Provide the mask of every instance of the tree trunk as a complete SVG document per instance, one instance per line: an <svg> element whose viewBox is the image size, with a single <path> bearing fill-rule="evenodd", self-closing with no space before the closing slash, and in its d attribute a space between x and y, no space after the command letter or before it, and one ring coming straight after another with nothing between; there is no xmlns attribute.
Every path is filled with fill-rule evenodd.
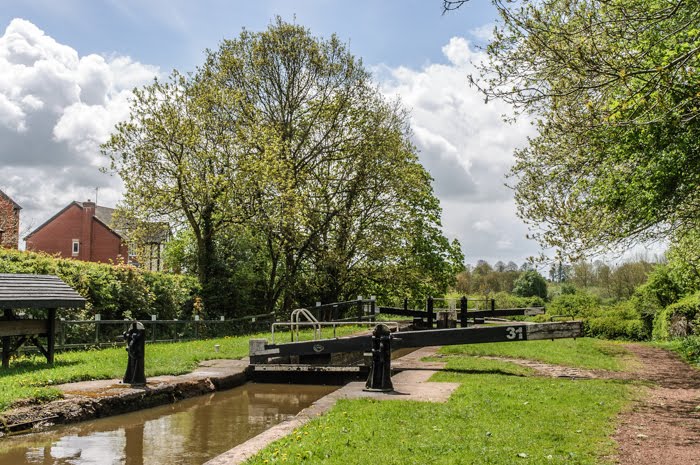
<svg viewBox="0 0 700 465"><path fill-rule="evenodd" d="M205 312L210 315L216 314L218 309L214 305L216 290L212 282L215 256L214 243L214 234L212 220L212 208L208 207L203 210L201 218L200 236L197 239L197 252L198 280L202 290L202 297Z"/></svg>

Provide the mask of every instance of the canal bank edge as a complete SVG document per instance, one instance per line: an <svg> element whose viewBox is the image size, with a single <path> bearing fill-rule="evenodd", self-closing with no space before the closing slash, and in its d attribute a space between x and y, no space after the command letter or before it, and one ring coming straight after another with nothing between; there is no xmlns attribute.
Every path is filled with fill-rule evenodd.
<svg viewBox="0 0 700 465"><path fill-rule="evenodd" d="M117 380L100 380L71 383L57 386L64 394L64 398L42 404L35 404L14 408L0 416L0 436L10 433L37 431L50 426L77 422L120 414L171 403L176 401L242 385L248 381L248 359L235 360L213 360L202 362L196 370L187 374L176 376L167 375L149 378L145 387L134 387L121 383Z"/></svg>
<svg viewBox="0 0 700 465"><path fill-rule="evenodd" d="M417 350L405 356L395 360L396 368L403 371L391 377L395 390L391 392L371 392L363 391L365 382L351 382L318 400L292 418L278 424L237 446L205 463L204 465L240 465L270 444L288 435L311 420L327 412L340 399L371 398L379 400L405 400L429 402L446 402L452 393L459 387L459 383L441 382L430 382L426 381L437 371L444 368L444 363L436 362L423 362L422 359L435 354L438 347L426 347Z"/></svg>

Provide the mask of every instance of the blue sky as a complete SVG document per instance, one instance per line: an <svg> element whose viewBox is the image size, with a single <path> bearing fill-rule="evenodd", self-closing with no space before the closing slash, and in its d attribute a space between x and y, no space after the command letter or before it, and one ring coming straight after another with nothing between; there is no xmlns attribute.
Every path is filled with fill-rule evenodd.
<svg viewBox="0 0 700 465"><path fill-rule="evenodd" d="M82 55L96 53L107 55L115 53L125 54L142 63L156 64L166 71L171 69L190 70L200 62L205 48L215 48L222 39L237 36L243 27L250 30L263 30L276 14L310 28L315 35L328 36L335 33L345 42L349 42L353 52L369 64L416 66L443 60L440 48L455 36L468 36L470 31L495 20L495 10L488 0L474 0L457 11L443 15L441 0L351 0L347 1L325 0L225 1L141 0L0 0L0 24L7 25L11 19L18 17L31 21L61 43L70 45Z"/></svg>
<svg viewBox="0 0 700 465"><path fill-rule="evenodd" d="M512 110L499 101L485 104L481 95L467 84L467 74L474 72L474 63L484 58L477 45L485 43L496 19L495 11L488 0L475 0L443 16L441 0L338 1L334 0L243 1L117 0L0 0L0 188L22 205L22 235L29 232L71 201L93 199L98 186L100 205L116 206L124 190L119 179L98 172L107 162L99 152L99 144L106 140L115 124L128 116L131 90L175 69L190 71L202 61L204 48L216 48L223 38L235 38L243 28L255 31L265 29L276 15L309 28L316 37L337 34L374 74L378 87L389 96L398 96L411 113L412 136L421 160L435 179L434 188L443 208L443 224L446 235L461 240L468 264L480 259L522 262L539 251L537 244L525 239L527 227L516 217L512 191L504 186L515 148L524 144L533 131L527 119L507 126L501 117Z"/></svg>

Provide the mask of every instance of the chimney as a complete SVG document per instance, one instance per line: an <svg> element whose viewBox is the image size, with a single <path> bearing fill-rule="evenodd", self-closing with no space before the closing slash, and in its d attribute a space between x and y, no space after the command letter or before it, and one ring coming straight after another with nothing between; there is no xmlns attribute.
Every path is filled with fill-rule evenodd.
<svg viewBox="0 0 700 465"><path fill-rule="evenodd" d="M91 261L92 257L92 249L91 251L93 235L93 218L95 214L95 210L96 204L88 199L88 201L82 203L83 210L80 242L80 252L78 258L85 261Z"/></svg>

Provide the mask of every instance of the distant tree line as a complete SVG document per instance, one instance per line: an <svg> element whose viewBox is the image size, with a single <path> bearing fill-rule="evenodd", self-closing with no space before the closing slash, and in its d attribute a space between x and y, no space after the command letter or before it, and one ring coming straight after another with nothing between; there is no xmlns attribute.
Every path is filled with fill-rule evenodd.
<svg viewBox="0 0 700 465"><path fill-rule="evenodd" d="M555 283L572 285L580 289L597 288L602 296L618 300L631 298L636 288L646 282L649 274L659 262L640 258L626 261L620 264L609 264L600 259L593 261L580 260L572 264L557 261L551 264L547 277L550 282ZM502 292L514 293L517 280L526 272L533 270L533 265L529 262L525 262L519 266L513 261L506 262L498 261L493 266L484 260L479 260L476 265L466 265L465 270L457 274L455 291L466 294L486 294Z"/></svg>

